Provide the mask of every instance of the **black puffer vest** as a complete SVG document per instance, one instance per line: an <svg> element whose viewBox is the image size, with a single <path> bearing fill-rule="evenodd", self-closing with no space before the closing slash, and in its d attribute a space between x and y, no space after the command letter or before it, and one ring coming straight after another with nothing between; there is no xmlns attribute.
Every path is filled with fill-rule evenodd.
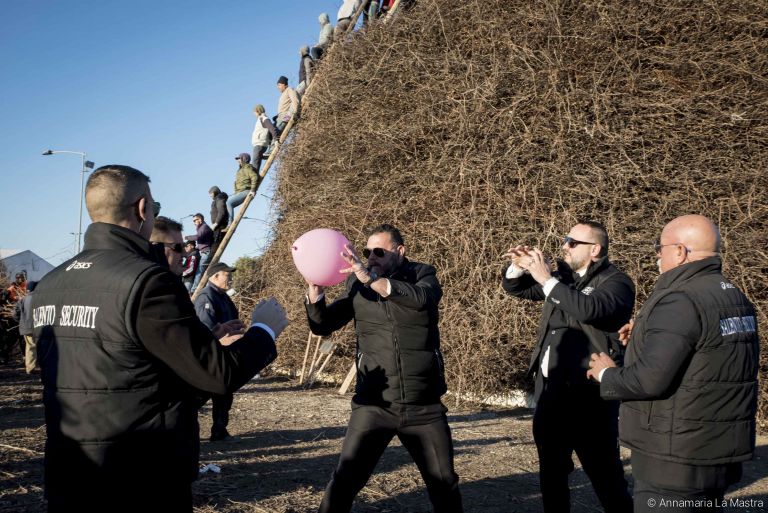
<svg viewBox="0 0 768 513"><path fill-rule="evenodd" d="M130 230L110 224L94 223L87 230L84 250L73 259L57 267L40 282L33 298L34 334L38 341L38 358L41 365L47 433L46 458L46 482L50 494L66 474L96 469L129 475L132 471L186 474L190 481L195 478L199 440L194 402L180 399L179 387L185 386L162 364L145 350L132 330L137 293L150 275L168 271L161 266L149 243Z"/></svg>
<svg viewBox="0 0 768 513"><path fill-rule="evenodd" d="M419 309L404 307L391 300L382 297L374 291L365 287L354 279L354 274L347 282L354 306L357 341L357 376L355 401L361 404L397 403L404 404L430 404L438 402L447 389L445 378L443 357L440 350L439 319L438 304L429 305ZM390 277L413 285L427 274L435 274L434 266L406 260Z"/></svg>
<svg viewBox="0 0 768 513"><path fill-rule="evenodd" d="M754 307L740 290L722 276L720 258L712 257L668 271L661 276L653 292L637 315L625 361L628 367L642 354L646 321L659 301L672 292L683 292L698 310L698 319L680 319L680 323L701 323L702 333L692 357L676 379L679 384L669 396L659 400L623 402L620 415L620 438L627 447L659 459L694 465L711 465L737 462L751 459L755 444L755 417L757 405L757 374L759 362L759 345Z"/></svg>

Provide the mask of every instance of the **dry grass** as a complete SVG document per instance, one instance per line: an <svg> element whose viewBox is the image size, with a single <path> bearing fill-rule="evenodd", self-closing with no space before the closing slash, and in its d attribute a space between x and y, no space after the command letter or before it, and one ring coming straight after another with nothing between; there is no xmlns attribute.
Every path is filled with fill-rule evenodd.
<svg viewBox="0 0 768 513"><path fill-rule="evenodd" d="M636 281L640 305L653 287L657 274L652 245L664 223L682 213L704 213L722 227L725 274L744 290L759 309L759 323L766 326L768 243L765 218L768 211L768 123L768 19L765 1L555 1L494 0L459 2L422 0L390 25L373 27L332 50L319 68L308 107L280 165L276 194L275 237L257 272L267 290L287 306L293 323L280 343L282 366L300 367L307 330L303 305L304 286L291 261L289 246L301 234L318 226L339 229L361 248L366 228L386 221L401 227L412 259L435 264L446 292L441 305L441 327L451 391L485 396L522 386L539 309L505 296L498 285L506 247L519 242L538 245L551 255L557 254L561 236L581 217L605 222L612 237L611 258ZM344 342L331 369L341 380L351 360L354 337L349 327L338 335ZM768 389L766 351L762 355L761 413L765 420Z"/></svg>

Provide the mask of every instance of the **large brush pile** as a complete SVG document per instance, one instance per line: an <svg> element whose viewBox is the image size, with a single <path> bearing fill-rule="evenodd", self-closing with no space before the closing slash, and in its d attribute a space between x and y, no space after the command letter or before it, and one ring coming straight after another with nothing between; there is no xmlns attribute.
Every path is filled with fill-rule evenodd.
<svg viewBox="0 0 768 513"><path fill-rule="evenodd" d="M266 291L286 303L293 323L280 341L281 366L300 368L307 331L303 303L305 287L291 260L290 243L307 230L325 226L343 231L360 249L365 243L365 229L387 221L401 227L411 259L435 264L444 287L440 322L451 392L484 397L522 387L540 308L504 295L499 285L505 249L516 243L534 244L556 257L564 234L581 217L603 221L612 237L611 258L637 282L638 305L646 298L658 275L652 245L664 223L683 213L702 213L715 219L722 229L725 272L758 305L761 327L766 328L768 249L768 173L768 25L764 0L651 2L490 0L461 2L420 0L412 10L336 46L321 64L297 133L281 163L276 194L275 239L261 262ZM351 327L336 336L342 341L328 369L341 379L352 361L354 337ZM764 400L768 389L764 378L761 387ZM764 350L762 376L767 377Z"/></svg>

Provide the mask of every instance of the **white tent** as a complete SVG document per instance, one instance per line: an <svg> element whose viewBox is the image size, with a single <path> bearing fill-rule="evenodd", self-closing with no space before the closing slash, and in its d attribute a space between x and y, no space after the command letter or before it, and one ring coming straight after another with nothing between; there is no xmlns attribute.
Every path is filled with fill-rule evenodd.
<svg viewBox="0 0 768 513"><path fill-rule="evenodd" d="M36 254L29 250L18 250L0 249L0 260L11 282L18 272L26 272L27 280L34 281L39 280L54 268L54 266Z"/></svg>

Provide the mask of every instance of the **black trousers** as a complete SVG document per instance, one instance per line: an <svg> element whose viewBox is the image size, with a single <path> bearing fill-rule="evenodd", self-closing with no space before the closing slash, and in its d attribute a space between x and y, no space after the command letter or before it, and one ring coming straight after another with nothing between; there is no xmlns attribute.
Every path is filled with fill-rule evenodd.
<svg viewBox="0 0 768 513"><path fill-rule="evenodd" d="M587 384L570 386L565 384L555 385L550 381L545 383L537 404L533 420L533 433L539 456L541 493L545 513L560 513L570 511L570 495L568 477L574 468L572 456L575 450L600 502L607 513L632 512L632 501L624 475L618 444L618 402L600 399L599 387Z"/></svg>
<svg viewBox="0 0 768 513"><path fill-rule="evenodd" d="M398 437L417 465L425 482L435 513L461 513L463 509L458 484L458 476L454 471L452 438L445 413L447 409L440 403L428 405L394 405L386 407L359 405L353 402L353 410L342 447L339 463L327 488L319 509L319 513L344 513L350 511L355 496L365 485L384 451L394 436Z"/></svg>
<svg viewBox="0 0 768 513"><path fill-rule="evenodd" d="M212 395L212 422L211 435L220 435L225 434L229 419L229 412L233 403L233 394Z"/></svg>
<svg viewBox="0 0 768 513"><path fill-rule="evenodd" d="M694 488L680 489L666 489L641 480L635 476L634 485L634 512L639 513L675 513L722 512L725 488L716 488L703 490Z"/></svg>

